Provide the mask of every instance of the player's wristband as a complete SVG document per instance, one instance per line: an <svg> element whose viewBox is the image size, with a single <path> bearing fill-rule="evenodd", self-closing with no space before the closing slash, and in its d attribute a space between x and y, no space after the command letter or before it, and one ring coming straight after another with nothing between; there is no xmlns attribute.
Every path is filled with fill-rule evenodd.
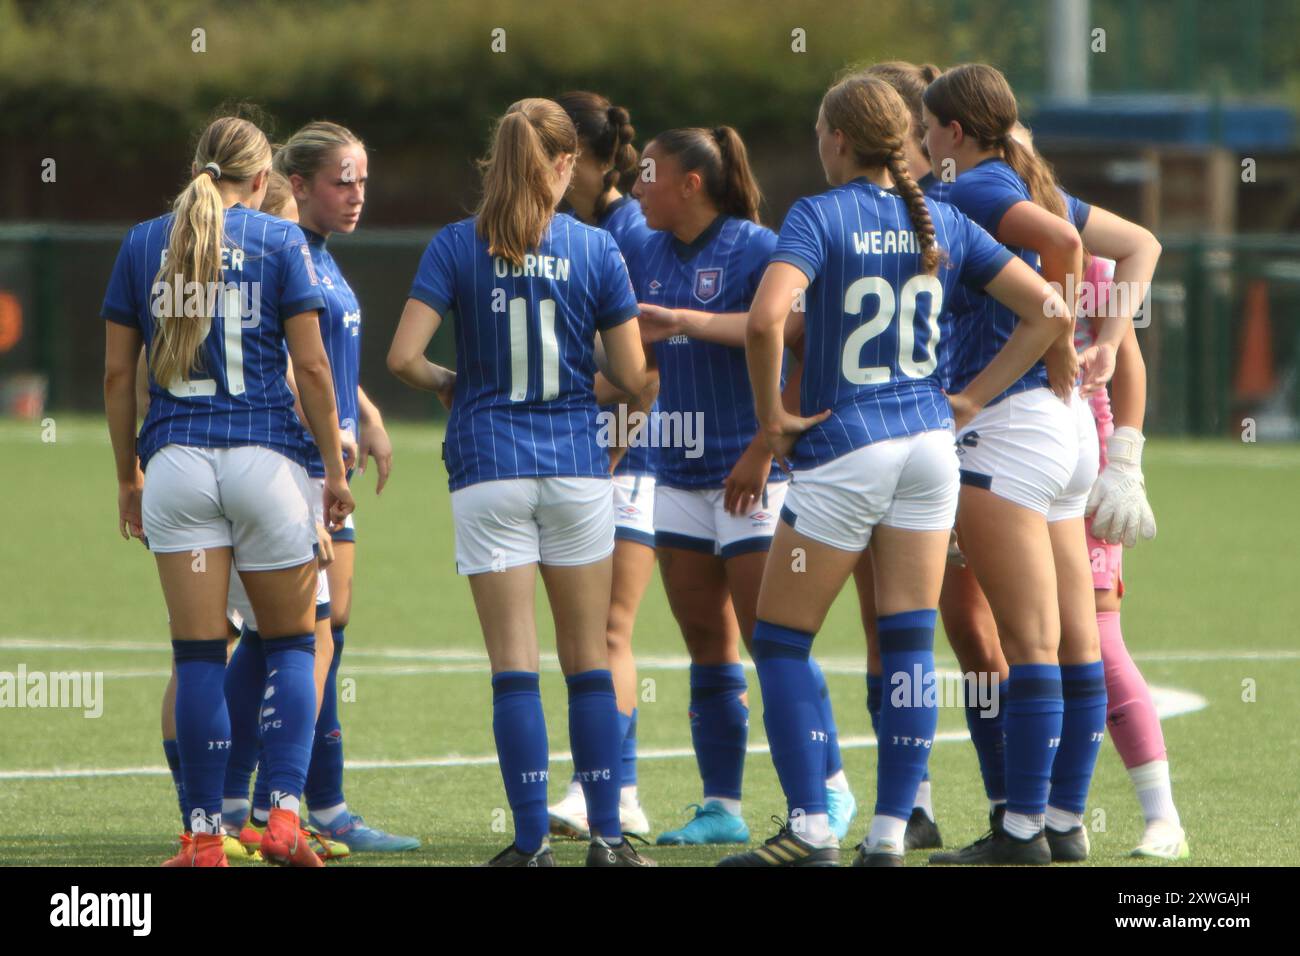
<svg viewBox="0 0 1300 956"><path fill-rule="evenodd" d="M1140 431L1130 426L1124 426L1115 429L1114 433L1107 439L1107 457L1110 462L1131 465L1140 469L1142 452L1145 442L1145 438Z"/></svg>

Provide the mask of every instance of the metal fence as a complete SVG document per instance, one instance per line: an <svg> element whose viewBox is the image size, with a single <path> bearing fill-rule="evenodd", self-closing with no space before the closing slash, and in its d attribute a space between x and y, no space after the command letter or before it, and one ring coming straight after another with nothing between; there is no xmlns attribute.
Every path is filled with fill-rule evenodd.
<svg viewBox="0 0 1300 956"><path fill-rule="evenodd" d="M1139 336L1149 373L1148 432L1209 436L1238 435L1249 427L1260 440L1300 438L1300 236L1227 236L1167 236L1146 314L1139 322ZM44 408L89 411L102 409L103 334L99 307L125 227L53 225L0 226L0 412L32 416ZM386 370L385 354L430 230L367 230L353 237L333 237L329 244L363 305L361 383L389 417L425 417L443 414L437 402L398 383ZM454 365L452 337L446 330L435 337L429 357L444 364Z"/></svg>

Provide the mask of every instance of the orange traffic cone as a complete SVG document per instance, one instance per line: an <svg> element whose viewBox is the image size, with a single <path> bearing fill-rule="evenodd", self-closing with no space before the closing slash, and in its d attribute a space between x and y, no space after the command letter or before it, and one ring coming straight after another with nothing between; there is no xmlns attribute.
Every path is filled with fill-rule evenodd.
<svg viewBox="0 0 1300 956"><path fill-rule="evenodd" d="M1275 373L1268 305L1267 281L1258 278L1250 284L1246 291L1244 306L1244 329L1234 389L1234 400L1240 404L1247 404L1266 400L1274 394L1277 386Z"/></svg>

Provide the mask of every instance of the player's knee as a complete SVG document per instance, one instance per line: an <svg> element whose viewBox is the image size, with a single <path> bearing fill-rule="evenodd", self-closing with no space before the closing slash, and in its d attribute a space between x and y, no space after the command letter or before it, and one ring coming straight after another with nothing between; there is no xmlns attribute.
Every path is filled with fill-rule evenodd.
<svg viewBox="0 0 1300 956"><path fill-rule="evenodd" d="M943 624L951 646L963 670L967 672L991 672L999 669L1003 660L996 630L979 618L967 617L950 623L946 618Z"/></svg>

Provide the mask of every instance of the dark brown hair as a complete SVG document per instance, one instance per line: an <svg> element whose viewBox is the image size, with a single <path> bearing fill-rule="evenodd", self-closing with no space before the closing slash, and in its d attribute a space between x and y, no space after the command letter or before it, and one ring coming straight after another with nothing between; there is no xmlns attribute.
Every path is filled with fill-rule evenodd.
<svg viewBox="0 0 1300 956"><path fill-rule="evenodd" d="M669 130L656 136L653 141L663 152L676 158L684 172L699 171L706 193L722 213L759 223L759 211L762 195L749 163L747 151L737 131L728 125L709 129L694 127Z"/></svg>
<svg viewBox="0 0 1300 956"><path fill-rule="evenodd" d="M632 144L636 133L626 109L612 105L609 100L600 94L584 91L571 91L557 97L556 101L574 123L582 148L603 165L608 164L611 168L606 172L601 196L597 197L595 216L598 220L604 211L604 193L614 186L623 191L635 180L639 158L637 151Z"/></svg>
<svg viewBox="0 0 1300 956"><path fill-rule="evenodd" d="M924 92L928 85L941 74L941 70L933 64L916 64L906 61L894 60L874 64L861 71L867 75L877 77L886 81L898 92L911 112L913 136L922 143L922 152L929 156L924 146L925 126L922 111Z"/></svg>

